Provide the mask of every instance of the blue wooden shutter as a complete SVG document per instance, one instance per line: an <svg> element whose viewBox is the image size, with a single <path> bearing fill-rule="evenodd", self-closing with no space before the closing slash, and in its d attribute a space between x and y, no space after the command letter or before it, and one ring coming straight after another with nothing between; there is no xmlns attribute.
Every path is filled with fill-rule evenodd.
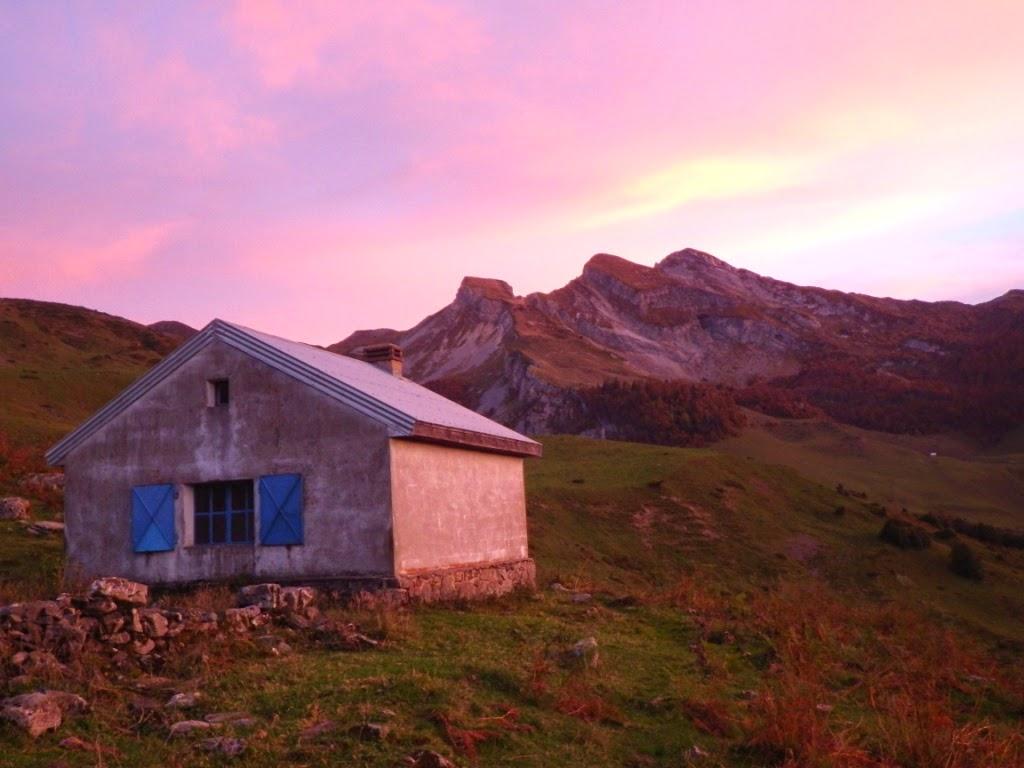
<svg viewBox="0 0 1024 768"><path fill-rule="evenodd" d="M260 503L260 544L268 546L303 544L303 523L302 519L303 501L303 489L302 476L297 474L261 476L259 481Z"/></svg>
<svg viewBox="0 0 1024 768"><path fill-rule="evenodd" d="M176 538L174 508L174 486L169 484L138 486L132 489L132 539L134 552L157 552L173 550L176 546Z"/></svg>

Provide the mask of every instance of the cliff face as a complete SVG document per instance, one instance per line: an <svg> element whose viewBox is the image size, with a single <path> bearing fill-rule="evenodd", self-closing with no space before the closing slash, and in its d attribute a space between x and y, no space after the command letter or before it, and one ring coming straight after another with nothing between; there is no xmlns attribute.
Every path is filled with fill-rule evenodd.
<svg viewBox="0 0 1024 768"><path fill-rule="evenodd" d="M794 285L736 268L702 251L685 248L648 267L602 253L591 258L577 278L558 290L519 297L503 280L464 278L453 303L406 331L360 331L330 348L342 352L367 343L390 340L406 349L406 374L520 429L539 433L557 427L557 416L577 389L616 379L658 379L716 383L739 389L764 384L805 396L839 418L869 426L861 416L847 418L828 402L845 398L841 385L827 383L855 371L858 390L894 389L904 394L887 404L893 408L907 407L905 390L922 389L955 400L980 386L996 391L1010 382L1023 355L1024 291L1013 291L985 305L893 300Z"/></svg>

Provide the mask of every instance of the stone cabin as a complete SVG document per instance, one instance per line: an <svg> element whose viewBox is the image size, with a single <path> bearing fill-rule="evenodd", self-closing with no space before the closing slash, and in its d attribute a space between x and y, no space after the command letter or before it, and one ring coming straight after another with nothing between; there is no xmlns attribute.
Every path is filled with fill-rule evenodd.
<svg viewBox="0 0 1024 768"><path fill-rule="evenodd" d="M391 344L363 349L361 360L273 336L216 319L48 451L47 462L65 468L65 539L70 570L85 577L114 575L163 586L222 580L337 583L348 588L403 587L420 600L498 594L534 584L534 565L528 556L523 459L542 455L540 444L402 377L402 351Z"/></svg>

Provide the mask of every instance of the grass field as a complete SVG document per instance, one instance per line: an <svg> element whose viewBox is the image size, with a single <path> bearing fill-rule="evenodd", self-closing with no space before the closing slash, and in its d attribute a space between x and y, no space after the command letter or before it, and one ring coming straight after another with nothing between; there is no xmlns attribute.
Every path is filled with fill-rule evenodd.
<svg viewBox="0 0 1024 768"><path fill-rule="evenodd" d="M1024 644L1024 563L1020 551L980 546L987 574L983 582L964 581L947 570L948 544L938 541L924 551L901 551L877 539L882 520L866 501L838 495L827 472L815 483L791 468L714 450L691 450L557 437L545 439L546 457L528 465L530 544L539 569L539 593L493 603L350 615L383 643L380 649L358 653L330 651L301 636L290 638L295 654L271 659L245 640L199 641L158 672L167 679L153 697L196 686L207 695L198 713L243 709L258 725L237 734L249 741L241 765L394 766L416 748L431 747L465 766L727 766L988 766L1021 764L1024 681L1018 659ZM168 740L169 711L138 715L128 704L146 678L90 658L60 682L90 699L93 712L34 742L0 724L0 753L5 765L207 766L226 762L195 748L200 737ZM4 592L48 595L57 589L59 545L8 524L0 533ZM595 667L562 663L564 649L587 636L598 641L601 662ZM390 731L382 741L364 741L349 730L365 722L387 723ZM94 752L67 751L58 742L70 734L84 739ZM555 581L594 597L578 603L548 586ZM183 599L227 603L227 590Z"/></svg>
<svg viewBox="0 0 1024 768"><path fill-rule="evenodd" d="M752 425L741 435L718 444L716 449L734 456L754 458L762 462L789 466L812 480L834 487L840 481L848 488L865 491L876 500L898 508L906 507L913 513L937 512L971 518L998 525L1024 528L1024 433L1011 433L999 446L981 447L953 436L922 436L890 435L820 420L792 421L754 415Z"/></svg>

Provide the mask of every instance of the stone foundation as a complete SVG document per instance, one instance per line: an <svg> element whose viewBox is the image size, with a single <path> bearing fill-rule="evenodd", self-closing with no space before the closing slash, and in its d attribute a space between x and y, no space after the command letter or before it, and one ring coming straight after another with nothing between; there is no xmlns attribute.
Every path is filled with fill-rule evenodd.
<svg viewBox="0 0 1024 768"><path fill-rule="evenodd" d="M426 603L453 600L467 600L491 598L509 594L518 589L535 589L536 568L533 560L528 558L518 561L472 566L455 567L432 571L401 574L397 579L399 586L406 591L410 601Z"/></svg>

